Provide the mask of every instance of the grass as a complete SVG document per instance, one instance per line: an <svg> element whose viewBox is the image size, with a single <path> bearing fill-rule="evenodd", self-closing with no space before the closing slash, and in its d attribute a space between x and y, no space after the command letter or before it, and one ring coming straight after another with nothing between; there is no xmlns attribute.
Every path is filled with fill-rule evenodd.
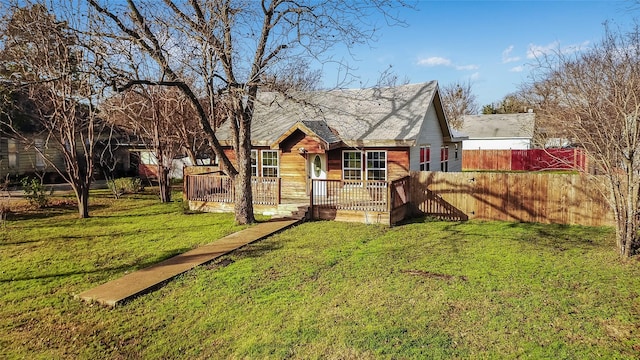
<svg viewBox="0 0 640 360"><path fill-rule="evenodd" d="M160 289L113 310L73 299L72 295L236 230L230 214L184 214L181 203L163 205L151 198L92 200L92 219L76 220L74 209L16 215L5 224L0 243L0 358L189 358L305 358L375 359L382 358L638 358L640 354L640 269L637 262L621 262L616 258L612 229L498 222L455 223L420 220L394 228L330 222L306 223L235 252L210 265L186 273Z"/></svg>

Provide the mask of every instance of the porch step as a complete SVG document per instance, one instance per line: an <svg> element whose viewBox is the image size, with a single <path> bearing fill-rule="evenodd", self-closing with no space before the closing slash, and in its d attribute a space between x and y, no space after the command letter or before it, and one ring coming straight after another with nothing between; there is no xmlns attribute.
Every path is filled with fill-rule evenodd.
<svg viewBox="0 0 640 360"><path fill-rule="evenodd" d="M310 206L305 204L306 205L296 204L279 204L277 210L270 214L275 217L287 217L292 218L298 220L309 220L309 210Z"/></svg>

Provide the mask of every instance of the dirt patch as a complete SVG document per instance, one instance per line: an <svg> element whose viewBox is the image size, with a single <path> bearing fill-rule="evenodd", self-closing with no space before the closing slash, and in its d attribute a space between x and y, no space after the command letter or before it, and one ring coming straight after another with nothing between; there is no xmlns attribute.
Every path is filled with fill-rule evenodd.
<svg viewBox="0 0 640 360"><path fill-rule="evenodd" d="M213 270L231 265L233 262L234 264L234 260L226 258L224 258L207 265L206 269L211 270Z"/></svg>
<svg viewBox="0 0 640 360"><path fill-rule="evenodd" d="M436 273L420 270L401 270L402 273L414 276L429 278L448 281L457 280L467 281L467 276L457 276L453 275Z"/></svg>

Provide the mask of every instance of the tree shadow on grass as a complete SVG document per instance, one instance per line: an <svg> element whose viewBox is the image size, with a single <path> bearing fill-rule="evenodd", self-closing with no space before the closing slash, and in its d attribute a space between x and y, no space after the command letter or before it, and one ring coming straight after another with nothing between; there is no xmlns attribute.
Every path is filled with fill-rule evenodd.
<svg viewBox="0 0 640 360"><path fill-rule="evenodd" d="M131 272L140 270L149 267L190 250L189 248L179 248L166 251L158 257L148 257L143 261L137 261L124 264L117 266L99 267L89 270L81 270L44 274L39 274L19 276L10 278L0 278L0 283L6 283L18 281L26 281L61 278L73 276L105 273L101 278L107 279L110 274L125 271Z"/></svg>
<svg viewBox="0 0 640 360"><path fill-rule="evenodd" d="M14 212L7 214L7 221L37 220L54 218L60 216L78 213L77 205L71 205L64 203L66 204L52 205L42 209L26 211ZM89 212L103 209L107 207L106 205L98 205L89 205Z"/></svg>
<svg viewBox="0 0 640 360"><path fill-rule="evenodd" d="M503 224L499 226L514 230L512 234L505 232L504 236L517 241L547 248L556 251L564 251L572 249L589 250L603 246L603 240L614 236L613 229L605 227L591 227L571 225L513 222L492 221L487 223L487 233L482 233L482 222L473 222L479 230L471 232L464 226L469 223L458 221L448 221L426 216L407 219L401 225L418 224L426 224L432 222L448 222L442 230L447 232L451 241L456 242L465 237L470 238L500 237L499 230L495 230L495 224ZM522 236L516 235L520 232Z"/></svg>
<svg viewBox="0 0 640 360"><path fill-rule="evenodd" d="M273 241L267 241L264 239L247 245L238 249L233 252L234 255L241 258L259 258L270 252L281 249L283 247L280 243Z"/></svg>
<svg viewBox="0 0 640 360"><path fill-rule="evenodd" d="M519 237L515 240L551 249L555 251L564 251L572 249L587 250L591 250L603 246L603 239L613 235L613 230L600 227L586 227L565 225L553 224L535 224L513 223L508 226L514 228L524 228L529 230L523 237Z"/></svg>

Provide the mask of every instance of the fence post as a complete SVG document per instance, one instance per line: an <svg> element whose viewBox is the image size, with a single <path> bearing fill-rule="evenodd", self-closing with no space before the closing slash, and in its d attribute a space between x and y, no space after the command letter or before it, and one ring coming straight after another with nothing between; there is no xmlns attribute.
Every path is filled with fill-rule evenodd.
<svg viewBox="0 0 640 360"><path fill-rule="evenodd" d="M183 171L183 201L187 202L189 200L188 193L188 189L189 175L184 173L184 168Z"/></svg>
<svg viewBox="0 0 640 360"><path fill-rule="evenodd" d="M310 205L311 217L313 218L314 197L314 180L312 179L310 179L310 186L311 190L310 197Z"/></svg>
<svg viewBox="0 0 640 360"><path fill-rule="evenodd" d="M390 213L392 209L392 201L393 203L392 194L392 190L393 182L388 181L387 184L387 212L389 212Z"/></svg>
<svg viewBox="0 0 640 360"><path fill-rule="evenodd" d="M278 177L277 180L277 195L276 204L274 205L279 205L281 202L281 178Z"/></svg>

